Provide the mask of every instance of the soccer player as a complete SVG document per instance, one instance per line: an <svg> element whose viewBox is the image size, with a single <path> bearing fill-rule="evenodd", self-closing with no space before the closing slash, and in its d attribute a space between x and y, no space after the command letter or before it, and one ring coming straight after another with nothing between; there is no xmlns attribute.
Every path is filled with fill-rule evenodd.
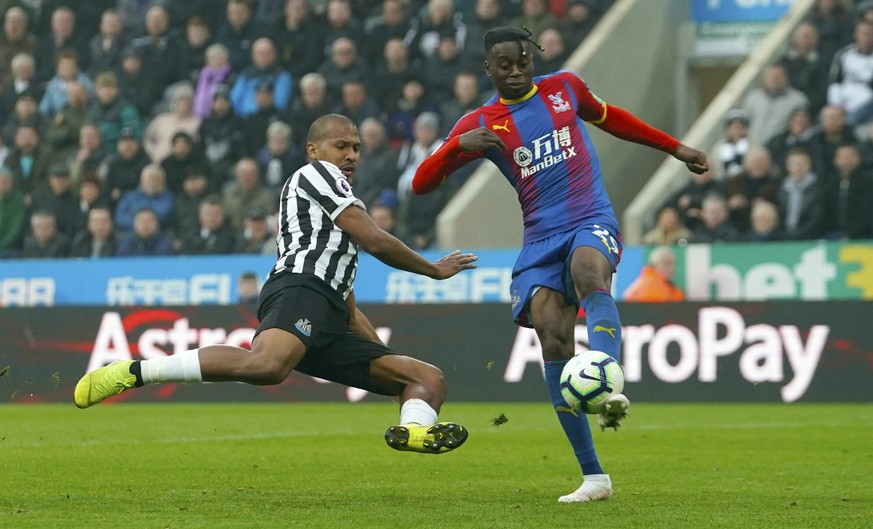
<svg viewBox="0 0 873 529"><path fill-rule="evenodd" d="M485 157L493 162L517 191L524 219L524 244L514 267L511 286L513 316L516 324L534 328L542 344L546 383L550 398L581 467L584 481L577 491L559 498L559 502L582 502L608 499L612 493L611 480L599 464L586 416L578 416L566 404L560 392L559 378L566 361L574 355L574 326L579 305L585 310L590 347L620 359L621 326L610 286L622 249L617 219L604 187L598 160L583 122L589 123L620 138L662 150L685 163L691 171L699 173L708 170L705 154L646 124L623 109L603 102L574 72L562 71L534 78L531 46L538 46L527 31L504 27L490 30L484 36L486 56L484 67L497 92L487 103L458 120L445 142L419 167L413 181L413 192L420 194L434 191L451 173L472 160ZM624 395L612 395L597 418L601 427L618 429L630 403Z"/></svg>
<svg viewBox="0 0 873 529"><path fill-rule="evenodd" d="M453 450L464 443L469 433L461 424L436 421L447 391L441 370L425 362L395 353L381 342L371 324L355 304L353 287L356 271L358 246L392 267L442 280L475 266L476 256L456 251L431 263L376 226L350 188L362 144L355 124L343 115L331 114L316 119L309 131L307 151L313 162L296 171L283 186L280 203L280 231L277 237L279 258L261 291L258 309L259 322L250 350L228 345L211 345L166 357L139 361L117 361L86 374L76 385L74 399L78 408L87 408L111 396L147 384L171 382L236 381L259 385L280 384L293 370L376 393L400 397L400 423L389 428L384 438L393 449L437 454Z"/></svg>

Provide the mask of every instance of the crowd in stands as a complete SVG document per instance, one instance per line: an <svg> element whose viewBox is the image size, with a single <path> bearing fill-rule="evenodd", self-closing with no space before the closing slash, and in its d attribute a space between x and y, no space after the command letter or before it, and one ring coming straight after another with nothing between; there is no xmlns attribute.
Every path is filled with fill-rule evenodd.
<svg viewBox="0 0 873 529"><path fill-rule="evenodd" d="M783 56L762 70L760 85L747 93L741 105L724 115L724 136L709 155L711 171L696 176L658 212L654 227L642 237L645 244L667 244L828 239L826 240L873 239L873 1L817 0L807 18L797 26Z"/></svg>
<svg viewBox="0 0 873 529"><path fill-rule="evenodd" d="M608 0L0 0L3 29L0 38L0 258L92 257L240 253L275 254L275 216L283 183L307 161L305 145L309 125L323 113L340 112L357 122L364 145L353 188L379 224L420 250L433 244L435 216L464 180L463 174L433 196L413 197L409 186L416 167L432 152L459 117L483 103L494 93L483 69L483 33L503 24L525 25L545 50L535 61L538 74L557 71L612 3Z"/></svg>

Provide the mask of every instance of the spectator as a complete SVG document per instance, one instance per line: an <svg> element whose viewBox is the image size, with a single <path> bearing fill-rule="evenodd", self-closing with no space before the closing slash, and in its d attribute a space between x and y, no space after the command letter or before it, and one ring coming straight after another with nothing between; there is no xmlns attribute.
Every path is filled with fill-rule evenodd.
<svg viewBox="0 0 873 529"><path fill-rule="evenodd" d="M25 53L20 53L15 55L11 62L11 77L4 89L0 84L0 90L2 90L2 96L0 96L0 110L3 116L8 116L12 111L15 103L20 95L26 93L31 94L37 102L42 98L42 91L35 78L36 72L36 66L32 55Z"/></svg>
<svg viewBox="0 0 873 529"><path fill-rule="evenodd" d="M44 134L48 127L49 121L38 112L37 102L32 91L26 91L19 94L14 105L12 114L6 117L6 121L2 126L2 139L4 144L8 145L12 145L17 131L21 126L29 126L35 128L40 134Z"/></svg>
<svg viewBox="0 0 873 529"><path fill-rule="evenodd" d="M62 233L68 238L72 238L81 227L80 222L79 202L72 185L68 168L62 164L57 164L50 167L48 174L48 185L35 189L32 195L32 209L49 211L54 214L57 230Z"/></svg>
<svg viewBox="0 0 873 529"><path fill-rule="evenodd" d="M109 207L109 203L103 193L102 184L101 179L95 174L89 173L84 175L79 182L77 194L78 202L78 214L79 218L77 223L80 228L86 227L88 214L90 210L96 207Z"/></svg>
<svg viewBox="0 0 873 529"><path fill-rule="evenodd" d="M26 11L20 7L14 6L8 9L4 16L3 32L0 36L0 88L6 90L12 83L10 67L14 57L22 53L32 55L37 49L37 39L28 29L29 22Z"/></svg>
<svg viewBox="0 0 873 529"><path fill-rule="evenodd" d="M247 156L254 156L265 145L266 131L270 124L282 120L282 113L274 106L274 92L273 85L267 80L262 80L256 88L255 97L257 111L242 119L240 125L242 134L240 144L243 153Z"/></svg>
<svg viewBox="0 0 873 529"><path fill-rule="evenodd" d="M258 153L256 157L260 172L264 177L264 184L274 196L278 197L285 182L295 171L304 165L303 155L292 140L292 129L286 124L280 121L275 121L269 125L266 131L266 143Z"/></svg>
<svg viewBox="0 0 873 529"><path fill-rule="evenodd" d="M671 202L676 208L680 215L681 222L693 232L701 222L701 210L703 201L706 196L713 192L720 192L720 185L715 181L712 169L701 174L692 173L690 182L683 188L679 191Z"/></svg>
<svg viewBox="0 0 873 529"><path fill-rule="evenodd" d="M339 99L342 85L351 80L366 82L369 78L370 74L368 66L364 60L358 57L357 46L350 38L342 37L335 40L331 48L330 59L322 64L317 71L326 79L328 95L331 99Z"/></svg>
<svg viewBox="0 0 873 529"><path fill-rule="evenodd" d="M293 78L300 79L305 75L316 70L323 61L324 39L325 32L322 23L310 14L308 0L286 0L282 18L275 19L267 34L275 44L279 61L283 69L290 72Z"/></svg>
<svg viewBox="0 0 873 529"><path fill-rule="evenodd" d="M94 77L101 72L115 70L120 66L121 53L126 43L123 33L124 27L118 11L114 9L106 9L101 15L99 33L91 38L88 45L89 59L89 65L88 72L90 77Z"/></svg>
<svg viewBox="0 0 873 529"><path fill-rule="evenodd" d="M35 52L35 58L38 69L38 80L47 81L52 75L52 69L60 60L62 56L67 56L77 60L76 65L86 68L88 59L87 44L82 41L76 33L76 20L74 12L66 6L57 7L52 13L50 32L42 36Z"/></svg>
<svg viewBox="0 0 873 529"><path fill-rule="evenodd" d="M250 158L242 158L235 164L234 181L224 188L224 201L233 229L237 231L243 228L244 213L254 208L258 208L271 213L275 210L276 197L263 186L260 179L259 169L255 160Z"/></svg>
<svg viewBox="0 0 873 529"><path fill-rule="evenodd" d="M242 134L240 121L233 112L229 98L229 90L226 85L219 85L216 89L212 99L212 111L202 122L199 129L199 133L205 157L211 169L211 176L216 179L219 186L229 179L230 168L238 160L241 155ZM213 189L218 186L210 184Z"/></svg>
<svg viewBox="0 0 873 529"><path fill-rule="evenodd" d="M412 180L419 165L440 146L442 140L439 136L439 118L435 113L424 112L415 120L414 133L414 140L406 142L399 152L398 159L398 168L400 172L398 183L398 195L400 202L399 223L410 247L416 249L426 249L436 240L434 228L437 216L445 203L445 192L442 188L428 195L416 195L411 192Z"/></svg>
<svg viewBox="0 0 873 529"><path fill-rule="evenodd" d="M254 306L258 303L260 286L256 273L251 272L244 272L239 277L237 285L237 299L239 304L250 304Z"/></svg>
<svg viewBox="0 0 873 529"><path fill-rule="evenodd" d="M208 176L207 162L197 148L193 139L188 133L181 131L174 134L171 143L171 152L160 164L166 176L166 182L169 190L177 194L181 192L183 187L183 181L189 172L201 172Z"/></svg>
<svg viewBox="0 0 873 529"><path fill-rule="evenodd" d="M179 253L189 255L199 255L228 254L233 252L235 244L234 234L226 221L225 209L220 195L209 195L201 203L198 211L199 229L187 233L180 238L179 245Z"/></svg>
<svg viewBox="0 0 873 529"><path fill-rule="evenodd" d="M32 258L51 259L67 257L69 253L69 238L57 230L54 212L46 210L38 210L30 216L31 233L25 237L22 253L22 258Z"/></svg>
<svg viewBox="0 0 873 529"><path fill-rule="evenodd" d="M185 175L181 192L175 195L174 206L174 225L177 236L184 237L199 230L199 215L200 203L211 193L209 178L201 171L191 171Z"/></svg>
<svg viewBox="0 0 873 529"><path fill-rule="evenodd" d="M834 57L831 68L827 96L827 101L829 105L842 107L846 112L846 120L851 126L869 122L873 117L873 59L873 22L860 21L856 24L854 32L854 43L839 50Z"/></svg>
<svg viewBox="0 0 873 529"><path fill-rule="evenodd" d="M17 257L21 250L21 246L24 229L27 218L27 207L24 201L24 194L16 188L13 172L4 166L0 166L0 259Z"/></svg>
<svg viewBox="0 0 873 529"><path fill-rule="evenodd" d="M70 168L73 181L77 186L84 174L91 173L96 174L107 156L107 154L103 146L102 140L98 126L91 123L86 123L79 129L79 142L77 151L73 154L67 162Z"/></svg>
<svg viewBox="0 0 873 529"><path fill-rule="evenodd" d="M120 135L120 131L125 128L132 129L137 138L142 138L142 124L139 113L136 107L121 95L116 75L110 71L106 71L97 75L95 79L95 98L90 104L88 110L88 119L98 126L102 140L108 145L115 145Z"/></svg>
<svg viewBox="0 0 873 529"><path fill-rule="evenodd" d="M118 244L115 232L110 209L104 206L98 206L88 210L86 228L78 232L74 238L71 247L71 257L92 258L102 258L116 256Z"/></svg>
<svg viewBox="0 0 873 529"><path fill-rule="evenodd" d="M851 14L844 4L838 0L816 0L808 19L818 30L820 41L819 51L825 64L830 64L833 57L837 50L849 44L851 40L853 26Z"/></svg>
<svg viewBox="0 0 873 529"><path fill-rule="evenodd" d="M218 88L223 87L231 72L228 49L220 44L212 44L205 50L205 58L206 64L201 68L197 77L193 113L202 119L206 119L212 110L213 98Z"/></svg>
<svg viewBox="0 0 873 529"><path fill-rule="evenodd" d="M180 39L170 32L170 19L167 11L162 5L154 5L147 10L145 21L145 35L132 41L131 46L137 50L142 62L142 71L148 75L147 82L161 88L165 87L179 80L179 63L182 46ZM130 99L136 102L136 97ZM150 111L143 114L150 115Z"/></svg>
<svg viewBox="0 0 873 529"><path fill-rule="evenodd" d="M241 71L250 65L249 60L253 44L260 35L260 28L252 16L251 6L244 0L229 0L227 3L224 21L220 24L216 33L216 42L223 44L229 50L231 63L236 70Z"/></svg>
<svg viewBox="0 0 873 529"><path fill-rule="evenodd" d="M724 136L716 146L710 158L717 180L726 180L742 171L744 157L749 149L748 129L750 117L743 109L734 109L725 114L724 125Z"/></svg>
<svg viewBox="0 0 873 529"><path fill-rule="evenodd" d="M567 48L571 50L576 49L592 30L596 25L600 13L598 12L596 3L592 0L570 0L567 10L565 19L561 22L559 28L564 38L564 42Z"/></svg>
<svg viewBox="0 0 873 529"><path fill-rule="evenodd" d="M342 86L341 93L341 103L337 109L337 113L344 115L350 119L358 126L366 119L371 118L378 118L380 114L379 107L375 101L369 97L366 85L361 81L352 80L347 82Z"/></svg>
<svg viewBox="0 0 873 529"><path fill-rule="evenodd" d="M381 229L393 235L397 235L396 219L392 208L382 203L377 201L367 210L376 225Z"/></svg>
<svg viewBox="0 0 873 529"><path fill-rule="evenodd" d="M329 55L333 42L340 38L347 38L356 43L365 43L364 33L361 24L353 16L352 8L349 0L327 0L325 12L325 17L327 24L325 31L326 36L325 41L326 48L322 51L325 58Z"/></svg>
<svg viewBox="0 0 873 529"><path fill-rule="evenodd" d="M779 214L776 205L770 202L764 201L759 201L752 206L750 215L751 221L751 228L747 234L746 239L751 242L767 242L780 241L784 239L784 234L779 225Z"/></svg>
<svg viewBox="0 0 873 529"><path fill-rule="evenodd" d="M263 210L259 208L254 208L246 212L243 223L243 228L239 235L235 249L235 253L243 254L276 255L277 248L276 241L276 234L270 230L267 213Z"/></svg>
<svg viewBox="0 0 873 529"><path fill-rule="evenodd" d="M547 0L522 0L522 13L511 22L512 26L519 27L523 25L532 33L532 40L538 40L543 31L550 28L557 28L559 25L557 20L548 9Z"/></svg>
<svg viewBox="0 0 873 529"><path fill-rule="evenodd" d="M118 203L115 213L115 223L119 230L128 231L134 228L134 218L141 209L147 209L157 216L157 220L163 225L168 225L172 219L174 200L173 193L166 188L165 175L162 168L156 164L150 164L144 168L141 175L139 187L133 190L124 193Z"/></svg>
<svg viewBox="0 0 873 529"><path fill-rule="evenodd" d="M30 125L22 125L16 131L13 148L9 152L4 162L6 166L10 169L15 177L15 185L25 194L25 203L30 204L30 193L47 182L48 152L42 144L38 130Z"/></svg>
<svg viewBox="0 0 873 529"><path fill-rule="evenodd" d="M537 50L538 56L534 62L535 68L538 74L546 74L562 70L570 52L565 46L563 36L557 29L551 28L547 28L541 33L539 41L542 50Z"/></svg>
<svg viewBox="0 0 873 529"><path fill-rule="evenodd" d="M372 203L387 190L396 194L399 173L397 166L397 153L389 148L385 129L379 120L370 118L366 120L360 125L361 151L355 174L353 187L355 196L366 204Z"/></svg>
<svg viewBox="0 0 873 529"><path fill-rule="evenodd" d="M390 39L385 45L382 59L374 74L374 83L378 88L376 99L382 110L394 108L396 101L400 99L405 80L417 74L421 67L419 62L413 62L409 60L409 52L401 39Z"/></svg>
<svg viewBox="0 0 873 529"><path fill-rule="evenodd" d="M410 55L415 58L427 59L433 57L436 53L440 36L449 33L453 33L458 47L461 51L465 47L467 27L461 20L461 15L455 13L453 0L428 0L427 9L423 17L416 17L411 22L411 28L404 41L409 43Z"/></svg>
<svg viewBox="0 0 873 529"><path fill-rule="evenodd" d="M668 205L662 207L657 213L655 226L649 231L644 234L641 240L642 244L659 246L670 245L685 245L692 237L692 232L684 225L680 222L679 213L674 207Z"/></svg>
<svg viewBox="0 0 873 529"><path fill-rule="evenodd" d="M38 108L43 115L51 117L66 106L68 101L68 88L71 83L77 82L83 85L90 96L93 92L93 85L90 79L83 73L79 69L76 56L71 50L62 50L58 53L56 74L49 82Z"/></svg>
<svg viewBox="0 0 873 529"><path fill-rule="evenodd" d="M809 154L813 164L813 168L821 184L828 180L834 170L833 163L837 146L843 144L857 142L854 131L846 122L845 118L846 114L842 107L827 105L820 112L819 129L815 132L811 141L813 149ZM812 159L812 151L820 156L821 160Z"/></svg>
<svg viewBox="0 0 873 529"><path fill-rule="evenodd" d="M473 72L464 70L457 73L454 79L452 92L453 97L440 105L440 114L444 126L441 136L447 136L453 124L457 122L462 116L476 109L482 102L479 88L477 75Z"/></svg>
<svg viewBox="0 0 873 529"><path fill-rule="evenodd" d="M425 112L435 113L438 108L429 97L424 82L418 76L412 76L404 80L400 98L393 103L387 110L386 127L390 138L404 141L413 140L413 125L418 116Z"/></svg>
<svg viewBox="0 0 873 529"><path fill-rule="evenodd" d="M409 31L410 25L406 3L402 0L384 0L381 5L380 16L375 18L370 26L365 25L365 31L367 35L364 41L367 45L365 52L365 59L372 65L376 65L381 62L386 43L393 38L402 40Z"/></svg>
<svg viewBox="0 0 873 529"><path fill-rule="evenodd" d="M791 85L806 94L810 102L810 112L815 113L825 104L827 91L829 63L825 62L818 50L819 44L819 36L816 28L810 21L802 21L794 30L787 50L779 62L785 67Z"/></svg>
<svg viewBox="0 0 873 529"><path fill-rule="evenodd" d="M45 143L52 153L52 159L58 161L65 161L74 156L79 147L79 139L81 128L86 124L88 115L88 95L84 86L77 82L71 82L68 87L68 104L50 120L45 136Z"/></svg>
<svg viewBox="0 0 873 529"><path fill-rule="evenodd" d="M484 76L483 66L485 59L485 48L476 44L483 42L485 33L492 28L506 25L507 19L504 15L501 0L476 0L473 16L466 23L467 32L465 40L472 45L464 46L462 52L465 68L477 72L482 71ZM454 121L445 120L450 123Z"/></svg>
<svg viewBox="0 0 873 529"><path fill-rule="evenodd" d="M192 113L193 95L193 89L188 83L178 84L173 93L169 112L160 113L150 122L145 131L144 146L152 161L159 163L170 153L172 137L179 131L186 132L196 139L201 119Z"/></svg>
<svg viewBox="0 0 873 529"><path fill-rule="evenodd" d="M182 45L179 62L179 70L178 78L182 80L187 80L196 81L199 73L204 67L206 63L206 52L211 43L211 31L209 26L201 16L193 16L186 22L185 35L186 37Z"/></svg>
<svg viewBox="0 0 873 529"><path fill-rule="evenodd" d="M454 76L462 67L462 62L460 58L458 48L452 33L440 36L436 52L433 56L425 61L425 78L428 92L433 95L434 102L441 103L451 99Z"/></svg>
<svg viewBox="0 0 873 529"><path fill-rule="evenodd" d="M862 168L860 154L856 145L848 143L837 146L834 162L836 173L834 178L828 180L824 192L825 205L824 210L824 232L827 239L866 239L873 237L873 226L871 222L871 205L873 205L873 180L870 173Z"/></svg>
<svg viewBox="0 0 873 529"><path fill-rule="evenodd" d="M706 194L701 208L700 217L701 222L693 232L691 243L707 243L734 242L740 239L737 229L730 222L727 206L724 196L716 192Z"/></svg>
<svg viewBox="0 0 873 529"><path fill-rule="evenodd" d="M269 38L261 38L256 40L252 46L252 65L244 69L237 78L230 93L230 97L234 110L239 117L245 118L262 110L256 100L256 94L258 87L268 85L272 87L273 97L273 106L280 110L288 109L292 96L292 79L290 73L281 69L277 61L275 46Z"/></svg>
<svg viewBox="0 0 873 529"><path fill-rule="evenodd" d="M105 189L112 204L117 203L123 193L135 189L138 185L143 168L150 163L150 159L141 147L134 130L125 128L121 130L116 145L116 153L108 155L104 162L104 166L99 172L104 175Z"/></svg>
<svg viewBox="0 0 873 529"><path fill-rule="evenodd" d="M676 258L669 246L659 246L652 250L648 258L648 264L643 267L640 274L624 292L623 299L630 302L675 302L684 300L684 293L673 283L676 267Z"/></svg>
<svg viewBox="0 0 873 529"><path fill-rule="evenodd" d="M149 73L145 71L141 52L134 48L128 47L121 52L121 68L118 75L119 86L122 96L134 104L141 116L146 117L152 115L152 109L161 96L163 85L159 85Z"/></svg>
<svg viewBox="0 0 873 529"><path fill-rule="evenodd" d="M730 214L730 220L739 231L744 233L748 230L750 221L749 215L752 207L756 202L763 201L774 202L780 186L781 179L773 164L769 153L764 147L757 146L750 148L744 161L742 171L728 179L725 185L725 193Z"/></svg>
<svg viewBox="0 0 873 529"><path fill-rule="evenodd" d="M797 109L790 114L786 131L773 137L767 144L774 167L784 168L787 154L792 149L797 147L805 149L811 155L816 172L821 173L824 168L824 161L819 150L819 145L812 141L816 131L812 126L812 120L809 111L805 109Z"/></svg>
<svg viewBox="0 0 873 529"><path fill-rule="evenodd" d="M809 102L807 96L795 88L790 86L788 77L784 67L780 64L770 64L763 69L761 76L761 86L748 91L743 104L743 108L750 116L748 135L750 141L765 144L774 136L784 131L789 116L795 109L808 107Z"/></svg>
<svg viewBox="0 0 873 529"><path fill-rule="evenodd" d="M320 73L309 73L302 77L300 83L300 97L293 100L291 108L291 130L298 131L301 139L299 146L305 149L305 139L308 135L309 128L315 119L330 112L327 97L327 84L325 79Z"/></svg>
<svg viewBox="0 0 873 529"><path fill-rule="evenodd" d="M166 256L176 254L171 240L161 230L161 224L157 214L147 207L143 207L135 213L132 232L126 235L119 243L116 256L125 257Z"/></svg>
<svg viewBox="0 0 873 529"><path fill-rule="evenodd" d="M815 175L812 171L812 164L808 153L799 148L788 153L786 164L787 175L777 197L777 202L782 220L782 225L786 238L792 240L808 240L816 238L820 235L823 227L823 197Z"/></svg>

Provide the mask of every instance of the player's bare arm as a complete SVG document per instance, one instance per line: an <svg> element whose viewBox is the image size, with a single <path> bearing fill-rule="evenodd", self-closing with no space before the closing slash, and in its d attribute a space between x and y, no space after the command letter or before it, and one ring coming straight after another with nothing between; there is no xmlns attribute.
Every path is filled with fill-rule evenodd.
<svg viewBox="0 0 873 529"><path fill-rule="evenodd" d="M680 144L673 153L674 158L685 163L689 170L697 174L701 174L709 170L708 162L705 153L690 147L683 144Z"/></svg>
<svg viewBox="0 0 873 529"><path fill-rule="evenodd" d="M475 261L479 258L472 254L455 251L434 262L430 262L409 248L395 237L376 226L370 217L363 209L356 207L348 207L336 218L335 223L366 251L384 263L398 269L415 273L436 279L446 279L455 275L463 270L476 268Z"/></svg>
<svg viewBox="0 0 873 529"><path fill-rule="evenodd" d="M349 295L346 301L349 314L349 320L348 329L359 336L379 344L386 345L382 342L371 323L355 304L354 290Z"/></svg>

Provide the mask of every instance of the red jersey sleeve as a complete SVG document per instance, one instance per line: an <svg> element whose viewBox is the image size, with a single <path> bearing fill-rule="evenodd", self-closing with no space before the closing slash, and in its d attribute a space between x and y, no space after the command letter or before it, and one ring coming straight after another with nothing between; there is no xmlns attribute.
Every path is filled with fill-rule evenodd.
<svg viewBox="0 0 873 529"><path fill-rule="evenodd" d="M629 112L619 107L608 104L591 92L586 83L576 75L568 72L564 75L564 79L576 96L578 109L577 114L580 118L621 139L655 148L672 155L681 143L669 135L647 124Z"/></svg>
<svg viewBox="0 0 873 529"><path fill-rule="evenodd" d="M427 158L421 164L417 169L412 182L412 189L415 194L420 195L429 193L438 188L449 175L469 162L484 156L484 152L462 152L459 145L459 135L479 127L478 112L474 112L461 118L449 134L445 142Z"/></svg>

